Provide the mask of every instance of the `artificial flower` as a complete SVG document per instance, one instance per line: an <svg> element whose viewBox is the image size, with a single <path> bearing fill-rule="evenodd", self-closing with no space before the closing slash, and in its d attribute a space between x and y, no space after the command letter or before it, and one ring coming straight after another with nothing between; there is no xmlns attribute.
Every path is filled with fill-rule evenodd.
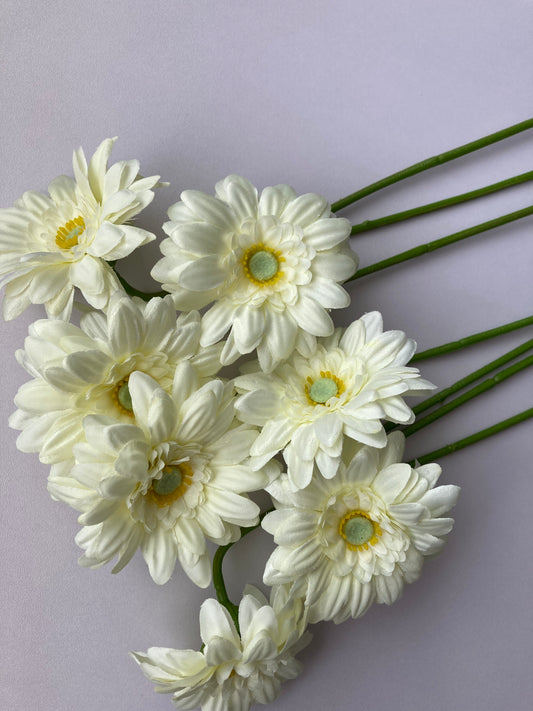
<svg viewBox="0 0 533 711"><path fill-rule="evenodd" d="M12 208L0 210L0 269L1 285L6 285L3 309L4 319L16 318L29 304L44 304L49 318L69 319L72 307L75 287L79 288L90 305L99 309L105 308L112 293L121 289L118 279L107 262L123 258L139 247L155 239L153 234L145 230L126 224L152 201L159 176L143 177L138 175L139 163L135 160L117 162L108 169L107 163L115 139L106 139L100 144L88 165L82 148L75 151L73 157L74 178L59 175L48 187L49 196L33 191L25 192Z"/></svg>
<svg viewBox="0 0 533 711"><path fill-rule="evenodd" d="M268 704L277 698L282 682L296 677L301 671L301 663L294 657L310 640L310 634L305 632L306 616L301 601L288 598L280 588L272 593L270 602L255 588L248 585L239 606L238 616L240 635L227 610L216 599L208 599L202 604L199 617L201 638L204 644L203 651L151 647L146 654L134 653L134 657L147 677L155 683L157 692L171 693L174 706L181 710L201 707L202 711L248 711L253 703Z"/></svg>
<svg viewBox="0 0 533 711"><path fill-rule="evenodd" d="M180 201L169 208L170 221L163 226L169 237L160 244L164 257L153 267L152 274L173 296L178 309L200 308L214 302L203 320L202 346L218 342L230 330L222 355L223 364L227 364L256 349L262 369L268 372L296 348L306 353L311 337L330 335L334 328L328 310L348 306L350 298L340 284L355 272L357 260L349 246L350 222L334 216L326 199L314 194L298 195L287 185L265 188L259 197L255 187L243 177L231 175L216 185L216 198L194 190L183 191Z"/></svg>
<svg viewBox="0 0 533 711"><path fill-rule="evenodd" d="M17 440L18 449L25 452L38 452L42 462L53 465L49 480L49 491L55 497L70 503L72 448L75 443L83 440L83 418L89 414L99 414L133 422L133 411L128 386L129 375L137 369L156 379L161 387L171 392L176 367L185 361L191 364L195 380L201 385L220 370L220 344L201 349L199 343L201 320L197 311L177 316L170 297L151 299L146 305L142 300L117 294L111 300L107 315L95 312L82 316L80 327L58 320L40 320L31 325L24 349L17 352L17 359L34 378L21 386L14 400L18 408L9 421L11 426L22 431Z"/></svg>
<svg viewBox="0 0 533 711"><path fill-rule="evenodd" d="M277 547L267 562L263 579L267 585L290 584L292 596L305 596L310 621L332 620L337 623L363 615L373 602L391 604L400 596L404 585L419 578L424 558L440 552L454 520L445 516L456 502L460 488L452 485L435 486L442 469L435 463L416 467L401 462L405 438L400 432L389 435L387 447L382 450L348 441L343 461L333 479L315 478L304 491L292 491L287 479L280 478L269 487L277 508L263 519L263 528L274 536Z"/></svg>
<svg viewBox="0 0 533 711"><path fill-rule="evenodd" d="M85 552L79 564L90 567L97 567L119 556L113 572L123 569L139 546L155 583L164 584L171 577L177 558L190 579L200 587L206 587L211 582L211 568L206 546L206 537L220 546L239 539L241 527L257 524L259 509L244 493L263 488L278 470L272 466L260 472L252 471L247 462L249 449L258 432L247 426L234 427L233 386L214 379L199 388L195 388L194 368L185 360L176 370L171 396L146 374L137 371L129 377L129 390L136 424L127 424L105 416L91 415L84 419L86 441L73 446L76 463L72 473L80 485L73 506L83 512L78 521L84 526L75 539Z"/></svg>
<svg viewBox="0 0 533 711"><path fill-rule="evenodd" d="M322 477L332 478L338 469L344 436L378 448L386 445L386 435L380 420L384 419L399 423L410 423L415 417L403 399L404 395L419 394L435 386L421 378L416 368L406 366L416 349L416 344L401 331L383 331L382 316L377 312L370 312L354 322L346 329L336 329L332 336L316 341L307 358L296 353L268 375L252 367L236 380L236 387L243 394L236 403L237 414L242 421L262 427L262 431L252 448L251 453L259 467L283 448L291 485L295 488L305 488L311 480L315 460Z"/></svg>

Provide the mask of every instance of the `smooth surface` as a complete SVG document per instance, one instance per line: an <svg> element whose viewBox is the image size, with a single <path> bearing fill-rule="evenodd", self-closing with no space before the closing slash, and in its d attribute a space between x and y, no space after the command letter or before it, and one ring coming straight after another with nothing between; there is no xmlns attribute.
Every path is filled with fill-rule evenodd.
<svg viewBox="0 0 533 711"><path fill-rule="evenodd" d="M398 169L533 115L533 5L529 0L481 1L372 0L175 2L3 1L0 52L4 74L0 90L0 204L6 208L27 189L44 190L56 174L71 173L71 151L81 143L90 155L103 138L118 135L113 160L139 158L144 175L159 173L170 182L137 223L159 233L167 208L186 187L212 191L216 181L231 173L242 173L260 187L288 182L300 193L315 191L335 200ZM303 654L304 676L286 685L273 710L353 708L402 711L491 711L531 709L532 587L533 426L530 422L443 460L443 482L462 485L454 530L440 559L427 563L422 577L393 608L374 607L364 618L338 626L316 625L314 642ZM107 567L93 572L77 567L76 513L48 498L45 468L34 455L19 454L7 420L17 388L28 378L13 358L31 323L43 314L36 306L11 323L1 323L1 497L0 706L11 711L95 711L161 711L172 709L169 697L157 695L126 652L151 646L198 647L197 609L205 595L178 572L164 588L153 584L140 555L116 577ZM366 310L381 309L386 327L403 329L425 348L532 314L533 221L532 217L353 283L351 308L335 317L344 326ZM478 187L532 168L533 131L383 191L343 213L355 223ZM502 194L354 238L363 266L411 247L531 204L533 187L527 184ZM525 372L411 438L408 455L421 454L532 406L533 373ZM423 374L443 387L532 336L532 329L422 364ZM266 534L256 531L230 553L225 564L230 594L237 599L246 580L258 582L271 545ZM123 269L139 287L151 287L146 267L158 258L156 245L137 252Z"/></svg>

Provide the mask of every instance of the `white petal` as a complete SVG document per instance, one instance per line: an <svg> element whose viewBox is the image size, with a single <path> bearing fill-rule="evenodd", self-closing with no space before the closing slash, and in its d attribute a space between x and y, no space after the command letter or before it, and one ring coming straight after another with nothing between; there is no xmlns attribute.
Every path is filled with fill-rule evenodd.
<svg viewBox="0 0 533 711"><path fill-rule="evenodd" d="M177 556L177 545L172 531L166 530L160 525L151 533L146 534L141 545L142 553L148 565L151 577L159 585L165 584L170 578L174 570Z"/></svg>

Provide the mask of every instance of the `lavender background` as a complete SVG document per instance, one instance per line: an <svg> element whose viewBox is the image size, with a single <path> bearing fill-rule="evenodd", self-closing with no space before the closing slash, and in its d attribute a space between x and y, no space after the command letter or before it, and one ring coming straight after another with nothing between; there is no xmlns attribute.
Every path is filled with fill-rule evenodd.
<svg viewBox="0 0 533 711"><path fill-rule="evenodd" d="M44 190L54 176L70 172L71 151L82 143L89 155L104 137L120 135L112 159L140 158L143 174L160 173L172 186L161 191L137 223L158 232L168 207L185 187L212 191L215 182L230 173L242 173L260 187L286 181L300 193L315 191L333 200L409 164L532 116L533 4L527 0L436 0L206 1L48 1L3 0L0 51L4 75L0 90L0 204L6 208L27 189ZM442 460L444 482L462 485L455 528L440 559L427 563L423 576L394 607L375 606L364 618L341 625L319 624L312 645L303 653L304 675L286 686L272 709L372 708L416 711L529 709L533 690L531 591L532 422ZM140 555L118 576L77 567L76 513L48 498L45 468L34 455L19 454L7 420L17 388L28 378L12 356L41 310L34 306L14 322L1 324L1 545L0 632L4 659L0 667L0 706L11 711L94 711L164 711L172 708L169 697L156 695L126 652L151 646L198 647L197 610L205 595L178 572L164 588L153 584ZM351 309L335 317L343 325L368 310L382 310L386 327L404 329L424 348L529 315L533 301L533 217L353 284ZM532 168L533 134L529 132L378 194L343 214L355 222L465 191ZM354 239L363 264L530 204L533 188L528 185L483 200ZM532 406L533 373L524 373L412 438L408 454L421 454ZM423 374L443 387L533 335L530 329L423 365ZM246 580L257 582L271 546L266 533L249 535L226 559L230 593L237 599ZM153 244L128 259L123 271L139 286L151 286L145 267L158 257Z"/></svg>

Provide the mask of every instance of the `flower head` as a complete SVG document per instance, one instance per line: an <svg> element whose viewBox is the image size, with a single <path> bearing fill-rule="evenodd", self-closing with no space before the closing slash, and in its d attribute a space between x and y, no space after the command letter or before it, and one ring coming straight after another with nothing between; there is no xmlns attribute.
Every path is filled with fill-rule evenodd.
<svg viewBox="0 0 533 711"><path fill-rule="evenodd" d="M179 309L199 308L215 302L207 312L203 324L202 344L207 345L217 342L230 330L222 355L223 363L231 363L240 356L256 349L262 369L268 372L296 348L306 353L310 336L326 336L333 332L333 324L327 310L348 306L349 295L339 284L354 273L358 262L349 247L350 223L334 216L327 201L314 193L297 197L293 189L285 185L265 188L260 196L250 182L240 176L232 175L216 185L216 198L193 190L182 192L180 201L169 209L170 221L163 226L169 237L160 245L164 256L154 267L151 274L172 294Z"/></svg>
<svg viewBox="0 0 533 711"><path fill-rule="evenodd" d="M310 483L315 460L321 474L327 478L334 477L339 464L344 436L378 448L386 445L386 437L381 420L386 419L400 423L410 423L414 417L403 396L434 388L432 384L420 377L418 369L406 366L417 346L400 331L383 331L382 317L378 312L368 313L345 329L338 328L332 336L317 341L306 359L296 352L269 375L249 368L247 373L236 379L236 386L243 394L236 404L238 415L242 421L261 426L262 430L251 451L259 467L283 448L291 485L295 488L303 488Z"/></svg>
<svg viewBox="0 0 533 711"><path fill-rule="evenodd" d="M277 471L276 467L259 472L251 470L247 463L250 446L258 433L247 426L234 427L233 398L232 385L214 379L194 391L193 368L187 361L177 368L171 396L146 374L137 371L130 376L129 389L136 424L127 424L105 416L91 415L84 419L85 441L74 446L76 464L72 474L80 486L73 493L72 505L83 513L78 520L85 526L75 540L86 551L79 564L96 568L119 555L114 572L123 568L139 546L154 580L162 585L169 580L178 558L187 575L200 587L205 587L211 582L211 569L206 547L206 537L219 545L224 545L241 537L239 527L256 525L260 509L244 493L263 488Z"/></svg>
<svg viewBox="0 0 533 711"><path fill-rule="evenodd" d="M49 197L37 192L25 192L12 208L0 210L0 274L6 287L3 309L5 319L15 318L31 303L44 304L49 317L68 319L71 312L75 287L79 288L87 301L95 308L105 308L112 293L122 288L107 261L121 259L138 247L155 239L154 235L142 229L125 224L151 202L159 176L140 178L138 160L122 161L108 168L107 163L115 139L106 139L100 144L88 165L82 148L74 152L73 160L74 178L59 176L49 186Z"/></svg>
<svg viewBox="0 0 533 711"><path fill-rule="evenodd" d="M401 462L405 440L401 432L389 435L387 447L381 450L349 442L336 476L328 480L318 477L303 491L292 491L286 479L277 480L268 489L275 499L277 509L265 517L262 524L278 545L265 566L264 582L270 585L291 584L291 595L304 596L311 622L333 619L336 623L364 614L373 602L392 604L400 596L405 582L413 582L419 577L424 557L438 553L444 545L445 535L452 529L453 519L444 516L457 501L459 487L449 485L434 487L442 469L435 463L413 468Z"/></svg>
<svg viewBox="0 0 533 711"><path fill-rule="evenodd" d="M267 704L277 698L283 681L294 678L301 672L301 665L293 656L310 641L310 634L305 631L306 615L301 601L288 598L281 588L273 592L270 602L255 588L248 585L239 606L239 634L227 610L213 598L205 600L200 609L200 631L204 647L202 652L151 647L146 654L138 653L132 654L147 677L156 684L156 691L173 694L172 700L176 709L192 709L200 706L203 711L248 711L253 703Z"/></svg>
<svg viewBox="0 0 533 711"><path fill-rule="evenodd" d="M72 451L74 443L84 440L83 419L90 414L105 415L132 425L134 416L128 384L132 371L141 371L155 379L162 388L171 393L176 367L186 361L191 365L191 387L198 387L220 369L220 345L200 349L199 343L201 319L197 312L177 316L171 297L151 299L148 303L117 294L111 300L107 315L95 312L82 316L80 327L58 320L40 320L31 325L24 349L17 352L18 360L33 378L19 389L15 399L18 409L10 419L10 426L23 430L17 441L18 448L26 452L39 452L41 462L53 465L48 487L54 497L70 502Z"/></svg>

